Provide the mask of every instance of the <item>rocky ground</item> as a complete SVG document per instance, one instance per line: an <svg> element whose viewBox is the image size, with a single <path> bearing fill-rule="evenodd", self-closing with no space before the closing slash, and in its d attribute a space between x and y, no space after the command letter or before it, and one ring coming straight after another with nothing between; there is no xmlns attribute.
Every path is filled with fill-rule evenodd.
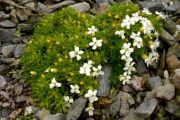
<svg viewBox="0 0 180 120"><path fill-rule="evenodd" d="M50 120L74 120L78 119L87 120L143 120L180 120L180 44L180 4L179 0L99 0L95 1L91 0L78 0L80 1L69 0L0 0L0 120L7 120L11 119L20 120L33 120L31 119ZM40 20L41 16L51 13L60 9L63 7L72 7L82 12L87 12L91 14L102 11L108 4L112 4L115 2L132 2L136 2L143 8L148 8L153 12L157 11L164 12L168 17L165 22L165 26L161 33L160 60L158 64L154 64L151 68L147 68L143 61L139 61L136 66L139 77L135 76L129 85L124 86L119 90L115 90L115 94L110 94L110 85L108 80L110 75L111 70L111 66L104 66L103 71L107 74L100 79L100 86L98 91L98 95L100 99L97 103L95 103L94 117L88 117L87 112L82 112L86 104L86 99L81 97L74 102L66 115L60 113L52 114L47 110L37 108L33 103L31 96L31 91L29 86L25 81L22 76L21 66L19 64L19 60L28 42L31 38L36 23Z"/></svg>

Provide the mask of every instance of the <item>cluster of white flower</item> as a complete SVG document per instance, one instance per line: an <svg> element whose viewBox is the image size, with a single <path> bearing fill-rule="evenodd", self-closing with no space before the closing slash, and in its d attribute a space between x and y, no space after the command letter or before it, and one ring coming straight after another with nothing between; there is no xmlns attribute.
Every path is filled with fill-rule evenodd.
<svg viewBox="0 0 180 120"><path fill-rule="evenodd" d="M71 98L68 96L64 96L64 100L67 104L67 107L71 107L69 106L74 102L73 98Z"/></svg>
<svg viewBox="0 0 180 120"><path fill-rule="evenodd" d="M55 78L54 77L51 81L51 84L50 82L49 86L51 89L55 87L61 87L61 83L57 82Z"/></svg>
<svg viewBox="0 0 180 120"><path fill-rule="evenodd" d="M75 50L70 52L69 51L70 58L75 58L75 56L78 61L82 58L81 57L80 54L81 56L84 52L83 51L78 48L80 47L74 46Z"/></svg>
<svg viewBox="0 0 180 120"><path fill-rule="evenodd" d="M94 91L90 89L91 90L87 90L89 91L85 94L85 98L88 98L89 102L88 107L87 106L86 110L89 114L89 116L92 116L93 114L94 106L93 108L93 103L98 100L97 95L96 97L97 93L97 90L94 90Z"/></svg>
<svg viewBox="0 0 180 120"><path fill-rule="evenodd" d="M140 12L137 12L131 15L133 16L131 17L128 15L126 15L121 24L121 27L125 27L126 29L130 29L131 26L136 24L138 22L142 24L143 32L144 36L145 34L148 35L152 40L152 36L150 35L154 34L157 38L154 42L152 41L149 42L150 47L151 51L148 56L146 55L144 55L144 60L147 65L148 66L152 64L153 62L158 60L159 56L156 49L158 48L160 43L159 42L158 37L159 35L160 34L155 31L154 32L154 28L151 22L151 21L146 18L139 15ZM133 60L131 56L131 53L135 51L134 50L136 47L139 48L143 47L143 40L141 36L141 32L137 32L137 33L132 32L131 36L130 34L130 39L134 40L131 47L131 43L124 43L121 50L120 49L121 59L125 61L125 65L123 69L124 71L125 72L121 75L120 76L120 81L123 81L123 84L129 83L129 80L130 82L132 72L137 70L134 68L135 62L134 64ZM115 35L117 35L123 40L126 38L124 30L120 30L115 32ZM142 12L148 15L150 15L152 14L149 10L145 8ZM164 19L165 18L164 15L158 12L155 13Z"/></svg>

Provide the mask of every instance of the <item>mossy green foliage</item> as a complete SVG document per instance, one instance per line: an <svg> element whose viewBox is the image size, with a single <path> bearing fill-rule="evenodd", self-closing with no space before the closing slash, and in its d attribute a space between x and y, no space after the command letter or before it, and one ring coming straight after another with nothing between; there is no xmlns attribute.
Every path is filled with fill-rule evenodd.
<svg viewBox="0 0 180 120"><path fill-rule="evenodd" d="M79 69L83 64L89 60L93 61L95 66L107 64L111 64L113 67L113 73L111 78L112 86L117 88L120 84L119 75L123 73L122 69L124 65L124 61L121 60L121 56L119 52L124 42L121 38L114 35L115 31L123 29L126 31L127 36L131 35L132 31L136 32L140 30L142 26L141 24L137 24L133 26L128 30L120 27L120 24L125 17L125 15L130 15L140 10L137 5L128 3L124 3L122 4L116 4L111 7L103 13L95 17L91 17L90 15L83 13L79 13L74 10L70 8L65 8L58 12L49 15L44 17L38 25L33 36L33 39L26 49L24 54L21 60L23 67L24 75L27 81L31 84L32 90L32 94L36 103L41 107L44 107L52 111L57 112L66 112L67 108L63 99L63 96L72 96L77 99L78 95L70 93L69 84L79 84L81 93L79 95L83 95L90 89L97 89L98 85L97 78L92 76L80 75L79 73ZM87 35L87 29L94 25L99 30L95 35L97 39L102 39L103 43L102 47L96 50L92 50L89 44L92 40L93 35ZM157 16L153 15L146 15L142 12L141 15L149 19L153 24L156 31L159 31L162 25L161 22L162 22ZM69 52L74 50L74 45L78 46L84 53L81 57L83 58L79 61L69 58ZM142 53L148 53L149 48L148 44L144 44L144 46L140 49L135 49L135 51L132 55L135 62L142 58L141 57ZM49 86L52 78L56 78L57 81L62 83L62 86L59 88L50 89ZM48 68L58 69L54 72L45 73L44 71ZM149 41L149 36L142 36L145 43ZM128 37L125 41L131 41ZM29 73L33 71L34 75Z"/></svg>

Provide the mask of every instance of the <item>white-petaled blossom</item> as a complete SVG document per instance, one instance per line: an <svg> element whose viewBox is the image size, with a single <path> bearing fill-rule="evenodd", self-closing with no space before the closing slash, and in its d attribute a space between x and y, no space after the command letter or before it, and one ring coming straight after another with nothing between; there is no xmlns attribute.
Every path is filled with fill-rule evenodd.
<svg viewBox="0 0 180 120"><path fill-rule="evenodd" d="M93 41L89 43L89 46L92 46L93 51L94 50L98 48L96 47L101 47L102 45L102 39L98 40L97 41L96 37L93 37L92 40Z"/></svg>
<svg viewBox="0 0 180 120"><path fill-rule="evenodd" d="M132 15L132 16L130 20L131 25L133 25L141 19L141 15L140 17L138 12L133 14Z"/></svg>
<svg viewBox="0 0 180 120"><path fill-rule="evenodd" d="M154 30L153 26L151 22L151 21L146 18L142 17L141 22L143 26L144 34L150 34L152 30Z"/></svg>
<svg viewBox="0 0 180 120"><path fill-rule="evenodd" d="M131 22L131 18L127 15L126 14L125 19L124 18L121 24L121 27L127 27L125 28L130 29Z"/></svg>
<svg viewBox="0 0 180 120"><path fill-rule="evenodd" d="M156 61L156 63L159 58L159 54L156 52L152 52L148 54L150 55L146 58L144 59L146 60L144 60L147 65L147 66L152 65L153 62Z"/></svg>
<svg viewBox="0 0 180 120"><path fill-rule="evenodd" d="M51 84L50 82L49 86L51 89L55 87L61 87L61 83L58 83L55 79L54 77L51 81Z"/></svg>
<svg viewBox="0 0 180 120"><path fill-rule="evenodd" d="M88 34L95 34L93 33L97 32L97 28L94 26L90 27L92 28L88 28Z"/></svg>
<svg viewBox="0 0 180 120"><path fill-rule="evenodd" d="M74 85L70 85L71 90L70 91L71 93L75 93L79 94L80 93L79 88L80 87L76 84Z"/></svg>
<svg viewBox="0 0 180 120"><path fill-rule="evenodd" d="M121 60L123 60L127 62L125 63L129 63L133 61L133 58L129 57L131 56L122 55Z"/></svg>
<svg viewBox="0 0 180 120"><path fill-rule="evenodd" d="M138 47L136 48L141 48L143 45L143 41L141 37L140 36L140 32L137 33L137 34L133 32L130 37L132 39L134 39L133 46Z"/></svg>
<svg viewBox="0 0 180 120"><path fill-rule="evenodd" d="M120 81L124 82L123 83L124 86L126 83L129 84L131 77L128 73L129 72L124 72L123 74L119 76Z"/></svg>
<svg viewBox="0 0 180 120"><path fill-rule="evenodd" d="M99 64L97 68L93 67L92 70L93 68L93 74L92 72L93 76L105 75L104 74L104 72L102 70L102 66L100 65Z"/></svg>
<svg viewBox="0 0 180 120"><path fill-rule="evenodd" d="M87 74L85 75L90 76L91 69L92 65L92 61L90 60L89 59L88 63L84 63L84 64L81 68L80 66L80 70L79 73L82 74Z"/></svg>
<svg viewBox="0 0 180 120"><path fill-rule="evenodd" d="M115 34L116 35L120 36L122 39L125 39L125 34L124 36L125 32L124 30L119 30L121 31L116 31Z"/></svg>
<svg viewBox="0 0 180 120"><path fill-rule="evenodd" d="M158 39L157 38L154 42L150 43L150 47L153 52L155 52L158 47L159 47L160 43Z"/></svg>
<svg viewBox="0 0 180 120"><path fill-rule="evenodd" d="M152 13L146 8L145 7L142 11L142 12L148 14L146 15L151 15Z"/></svg>
<svg viewBox="0 0 180 120"><path fill-rule="evenodd" d="M48 71L49 73L51 68L49 68L51 67L47 68L44 72L48 73Z"/></svg>
<svg viewBox="0 0 180 120"><path fill-rule="evenodd" d="M93 114L94 108L92 103L89 103L87 108L84 110L88 112L89 116L93 116Z"/></svg>
<svg viewBox="0 0 180 120"><path fill-rule="evenodd" d="M67 107L71 107L69 106L74 102L73 98L71 98L68 96L64 96L64 100L67 104Z"/></svg>
<svg viewBox="0 0 180 120"><path fill-rule="evenodd" d="M134 68L135 62L130 62L132 63L126 63L124 68L125 72L126 70L129 75L130 75L132 71L133 72L136 71L135 66Z"/></svg>
<svg viewBox="0 0 180 120"><path fill-rule="evenodd" d="M81 57L80 54L81 56L84 52L83 51L78 48L80 47L74 46L75 50L70 52L69 51L70 58L75 58L75 56L78 61L82 58Z"/></svg>
<svg viewBox="0 0 180 120"><path fill-rule="evenodd" d="M161 12L156 11L155 14L162 18L162 19L166 19L165 15Z"/></svg>
<svg viewBox="0 0 180 120"><path fill-rule="evenodd" d="M133 46L137 47L138 48L144 47L143 46L143 41L141 37L137 37L139 38L134 39Z"/></svg>
<svg viewBox="0 0 180 120"><path fill-rule="evenodd" d="M123 46L122 50L120 50L121 55L125 55L125 56L129 57L130 55L134 50L135 49L131 48L131 43L124 43Z"/></svg>
<svg viewBox="0 0 180 120"><path fill-rule="evenodd" d="M91 90L87 90L89 91L85 94L85 98L88 98L90 103L92 103L98 100L97 96L96 98L97 92L97 90L94 90L94 91L90 89Z"/></svg>

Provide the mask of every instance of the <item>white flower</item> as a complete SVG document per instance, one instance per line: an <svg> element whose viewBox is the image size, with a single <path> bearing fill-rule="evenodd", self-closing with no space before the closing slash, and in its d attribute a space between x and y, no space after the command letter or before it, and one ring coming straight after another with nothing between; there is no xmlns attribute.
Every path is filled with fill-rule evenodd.
<svg viewBox="0 0 180 120"><path fill-rule="evenodd" d="M80 93L79 88L79 87L76 83L73 87L73 85L70 85L71 90L70 91L71 93L75 93L79 94Z"/></svg>
<svg viewBox="0 0 180 120"><path fill-rule="evenodd" d="M140 17L138 12L133 14L132 15L132 16L130 20L131 25L133 25L141 19L141 17Z"/></svg>
<svg viewBox="0 0 180 120"><path fill-rule="evenodd" d="M124 36L125 32L126 31L122 30L120 31L116 31L115 34L116 35L120 36L122 39L125 39L125 34Z"/></svg>
<svg viewBox="0 0 180 120"><path fill-rule="evenodd" d="M75 56L78 61L82 58L81 57L80 54L81 56L84 52L83 51L78 48L80 47L74 46L75 50L70 52L69 51L70 58L75 58Z"/></svg>
<svg viewBox="0 0 180 120"><path fill-rule="evenodd" d="M94 108L92 103L89 103L87 108L84 110L87 111L89 114L89 116L93 116L93 114Z"/></svg>
<svg viewBox="0 0 180 120"><path fill-rule="evenodd" d="M98 100L97 96L96 98L97 90L94 90L94 91L90 89L89 91L88 89L88 93L85 94L85 97L88 98L90 103L92 103Z"/></svg>
<svg viewBox="0 0 180 120"><path fill-rule="evenodd" d="M102 39L98 40L97 40L95 36L94 38L93 36L92 41L93 42L89 43L89 46L92 46L93 51L94 50L98 47L101 47L102 45Z"/></svg>
<svg viewBox="0 0 180 120"><path fill-rule="evenodd" d="M58 83L55 79L54 77L51 81L51 84L50 82L49 86L51 89L55 87L61 87L61 83Z"/></svg>
<svg viewBox="0 0 180 120"><path fill-rule="evenodd" d="M94 77L95 76L104 75L104 72L102 70L102 66L100 65L99 64L97 68L94 67L92 68L94 72L92 73Z"/></svg>
<svg viewBox="0 0 180 120"><path fill-rule="evenodd" d="M153 62L156 61L156 63L159 58L159 54L156 52L152 52L148 54L150 55L145 59L145 64L146 62L147 66L152 65Z"/></svg>
<svg viewBox="0 0 180 120"><path fill-rule="evenodd" d="M127 15L126 14L125 20L124 18L121 24L121 27L127 27L125 28L130 29L131 22L131 18Z"/></svg>
<svg viewBox="0 0 180 120"><path fill-rule="evenodd" d="M145 7L142 11L142 12L148 14L146 15L151 15L152 13L146 8Z"/></svg>
<svg viewBox="0 0 180 120"><path fill-rule="evenodd" d="M152 43L151 43L150 47L153 52L155 52L158 47L159 47L160 43L158 39L157 39Z"/></svg>
<svg viewBox="0 0 180 120"><path fill-rule="evenodd" d="M49 68L51 67L47 68L44 72L48 73L49 72L51 68Z"/></svg>
<svg viewBox="0 0 180 120"><path fill-rule="evenodd" d="M123 81L123 85L127 84L125 83L129 84L131 77L128 73L129 72L124 72L123 74L119 76L120 81Z"/></svg>
<svg viewBox="0 0 180 120"><path fill-rule="evenodd" d="M143 26L144 34L150 34L152 30L154 30L153 26L151 22L151 21L146 18L142 17L141 22Z"/></svg>
<svg viewBox="0 0 180 120"><path fill-rule="evenodd" d="M155 14L162 18L162 19L166 19L165 15L161 12L156 11Z"/></svg>
<svg viewBox="0 0 180 120"><path fill-rule="evenodd" d="M138 47L136 48L141 48L143 45L143 41L141 37L140 36L140 32L137 33L137 34L133 32L130 37L132 39L134 39L133 46Z"/></svg>
<svg viewBox="0 0 180 120"><path fill-rule="evenodd" d="M130 55L134 50L133 48L129 48L131 47L131 43L124 43L123 45L123 49L121 50L120 51L121 54L126 56L129 57Z"/></svg>
<svg viewBox="0 0 180 120"><path fill-rule="evenodd" d="M92 61L90 60L89 59L88 63L84 63L84 64L81 68L80 66L80 70L79 73L82 74L87 74L85 75L90 76L91 69L92 65Z"/></svg>
<svg viewBox="0 0 180 120"><path fill-rule="evenodd" d="M133 61L133 60L130 56L122 55L121 60L125 60L127 64L128 63L129 63Z"/></svg>
<svg viewBox="0 0 180 120"><path fill-rule="evenodd" d="M88 34L95 34L93 33L97 32L97 30L95 26L90 27L92 28L88 28Z"/></svg>
<svg viewBox="0 0 180 120"><path fill-rule="evenodd" d="M136 71L135 67L133 67L135 64L135 62L131 62L130 64L129 62L125 64L124 70L127 71L128 74L130 75L132 71Z"/></svg>
<svg viewBox="0 0 180 120"><path fill-rule="evenodd" d="M130 36L131 39L135 39L141 36L139 35L142 33L138 32L136 33L132 32L132 34Z"/></svg>
<svg viewBox="0 0 180 120"><path fill-rule="evenodd" d="M67 104L67 107L71 107L69 106L75 101L73 99L68 96L64 96L64 100Z"/></svg>

